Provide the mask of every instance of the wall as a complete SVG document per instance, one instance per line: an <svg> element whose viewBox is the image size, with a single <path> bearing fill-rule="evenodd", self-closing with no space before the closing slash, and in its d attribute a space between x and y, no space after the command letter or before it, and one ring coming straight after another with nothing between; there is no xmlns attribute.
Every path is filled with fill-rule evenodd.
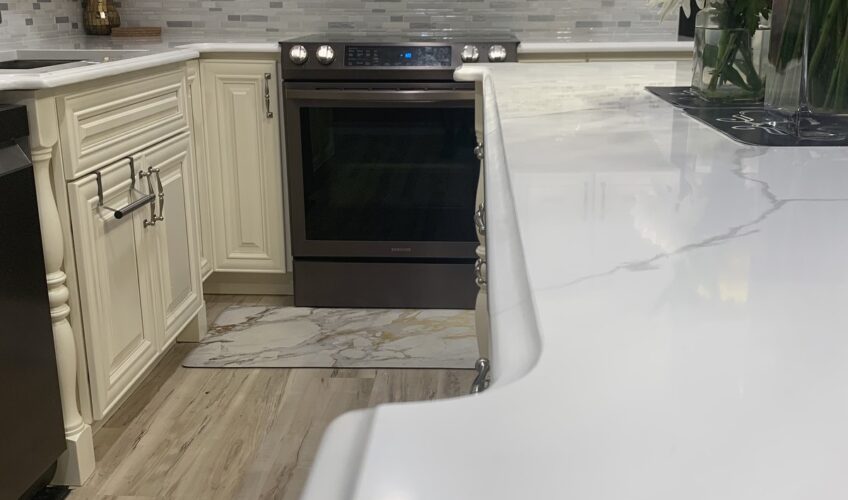
<svg viewBox="0 0 848 500"><path fill-rule="evenodd" d="M0 42L18 41L23 37L33 40L72 34L82 34L81 19L82 8L79 0L0 0L0 14L2 18L0 25Z"/></svg>
<svg viewBox="0 0 848 500"><path fill-rule="evenodd" d="M189 32L202 30L292 34L310 32L391 31L458 31L511 30L523 40L538 39L569 39L589 34L604 37L611 35L626 38L655 38L657 34L675 35L677 28L676 18L659 24L656 8L648 7L645 0L334 0L121 0L120 11L126 26L160 26L171 32Z"/></svg>

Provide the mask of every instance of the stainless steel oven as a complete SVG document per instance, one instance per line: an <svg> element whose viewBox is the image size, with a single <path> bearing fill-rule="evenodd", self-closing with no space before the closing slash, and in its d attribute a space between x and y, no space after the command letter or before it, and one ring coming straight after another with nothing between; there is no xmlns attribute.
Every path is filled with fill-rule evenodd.
<svg viewBox="0 0 848 500"><path fill-rule="evenodd" d="M446 43L371 43L347 43L337 49L342 56L327 63L317 60L323 46L309 47L294 43L282 45L290 57L283 64L284 109L296 304L305 306L473 308L476 295L474 275L477 241L473 218L480 163L474 153L474 84L455 82L450 78L462 51ZM315 60L298 63L293 60L299 46L316 54Z"/></svg>

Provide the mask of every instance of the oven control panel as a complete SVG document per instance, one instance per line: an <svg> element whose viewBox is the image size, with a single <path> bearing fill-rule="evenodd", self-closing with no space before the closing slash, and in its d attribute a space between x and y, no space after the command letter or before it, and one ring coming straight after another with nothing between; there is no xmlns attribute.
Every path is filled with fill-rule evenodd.
<svg viewBox="0 0 848 500"><path fill-rule="evenodd" d="M450 67L452 63L452 46L409 46L347 45L345 52L345 66L352 67Z"/></svg>

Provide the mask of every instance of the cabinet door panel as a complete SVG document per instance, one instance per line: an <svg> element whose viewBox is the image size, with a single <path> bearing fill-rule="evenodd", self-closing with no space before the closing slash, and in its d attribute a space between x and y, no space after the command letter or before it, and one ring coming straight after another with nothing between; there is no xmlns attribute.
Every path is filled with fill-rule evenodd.
<svg viewBox="0 0 848 500"><path fill-rule="evenodd" d="M282 202L282 170L277 117L266 116L265 89L267 85L271 94L271 109L276 109L275 63L270 61L202 61L201 68L206 123L210 185L213 197L212 212L214 219L214 251L217 271L233 271L284 272L284 226ZM266 80L265 74L272 74L271 80Z"/></svg>
<svg viewBox="0 0 848 500"><path fill-rule="evenodd" d="M194 165L193 178L196 187L198 208L197 219L197 226L200 244L199 249L201 278L205 279L213 270L213 235L210 199L206 138L202 91L199 72L199 61L191 61L187 63L189 97L191 101L191 115L193 150L193 161Z"/></svg>
<svg viewBox="0 0 848 500"><path fill-rule="evenodd" d="M160 215L165 218L157 222L151 233L154 247L152 271L157 304L160 309L159 317L164 319L160 349L165 349L172 343L185 324L193 318L202 304L201 284L196 235L196 207L192 206L193 189L190 147L190 135L182 135L147 150L140 157L140 163L146 168L158 169L158 174L154 174L155 184L161 183L164 202Z"/></svg>
<svg viewBox="0 0 848 500"><path fill-rule="evenodd" d="M187 130L189 126L186 107L184 73L180 68L175 70L137 77L131 81L124 79L94 86L86 86L85 90L57 97L56 101L61 122L62 145L64 152L66 178L70 180L158 142L161 138Z"/></svg>
<svg viewBox="0 0 848 500"><path fill-rule="evenodd" d="M119 220L110 211L98 205L96 178L89 176L69 184L69 197L74 230L73 235L77 257L79 286L92 391L93 412L96 419L102 418L154 361L157 351L152 300L146 271L149 251L143 220L149 214L146 207ZM128 160L102 170L102 177L105 206L116 208L124 206L137 196L130 193L130 170Z"/></svg>

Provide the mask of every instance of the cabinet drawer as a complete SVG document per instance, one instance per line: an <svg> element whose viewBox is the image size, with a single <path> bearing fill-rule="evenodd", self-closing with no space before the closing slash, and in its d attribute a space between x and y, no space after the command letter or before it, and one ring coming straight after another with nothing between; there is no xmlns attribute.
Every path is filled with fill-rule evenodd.
<svg viewBox="0 0 848 500"><path fill-rule="evenodd" d="M178 69L139 78L115 80L108 83L96 82L85 90L56 98L59 115L65 175L68 181L121 159L178 133L188 129L185 70Z"/></svg>

